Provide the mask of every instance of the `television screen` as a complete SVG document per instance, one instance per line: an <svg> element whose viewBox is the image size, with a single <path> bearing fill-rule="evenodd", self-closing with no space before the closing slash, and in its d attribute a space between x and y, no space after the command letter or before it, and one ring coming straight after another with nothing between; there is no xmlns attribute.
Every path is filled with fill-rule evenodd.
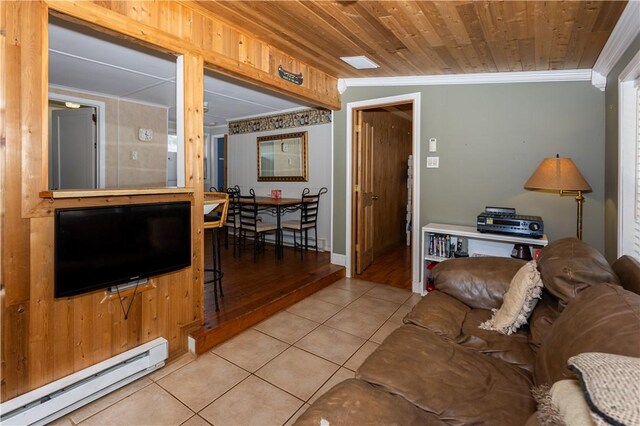
<svg viewBox="0 0 640 426"><path fill-rule="evenodd" d="M85 208L55 209L55 265L54 270L55 280L54 297L71 296L180 269L191 265L191 202L171 202L173 203L143 204Z"/></svg>

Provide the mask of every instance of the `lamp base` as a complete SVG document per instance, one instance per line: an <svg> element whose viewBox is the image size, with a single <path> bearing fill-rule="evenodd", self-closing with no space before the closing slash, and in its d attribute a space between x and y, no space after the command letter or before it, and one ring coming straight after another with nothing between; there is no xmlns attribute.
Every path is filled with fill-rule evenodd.
<svg viewBox="0 0 640 426"><path fill-rule="evenodd" d="M578 191L578 193L575 198L577 203L577 231L576 229L577 237L578 239L582 240L582 234L583 212L583 204L585 199L583 195L582 196L582 191Z"/></svg>

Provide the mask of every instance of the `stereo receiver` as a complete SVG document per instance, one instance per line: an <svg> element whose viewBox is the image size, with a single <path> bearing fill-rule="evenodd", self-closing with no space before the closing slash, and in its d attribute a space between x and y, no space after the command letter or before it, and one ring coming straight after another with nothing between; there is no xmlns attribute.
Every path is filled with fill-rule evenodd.
<svg viewBox="0 0 640 426"><path fill-rule="evenodd" d="M532 238L541 238L544 232L544 228L542 218L538 216L517 215L514 209L510 208L492 207L487 207L485 211L477 216L477 231L485 233L495 233Z"/></svg>

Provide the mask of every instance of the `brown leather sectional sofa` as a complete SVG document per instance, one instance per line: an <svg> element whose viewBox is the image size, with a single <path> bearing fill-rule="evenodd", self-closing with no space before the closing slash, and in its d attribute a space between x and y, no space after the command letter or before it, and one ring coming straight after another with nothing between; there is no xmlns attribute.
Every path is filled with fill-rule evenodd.
<svg viewBox="0 0 640 426"><path fill-rule="evenodd" d="M513 276L524 262L506 258L472 258L447 260L436 267L434 273L436 291L425 296L404 319L404 325L395 331L369 356L356 373L356 378L338 384L315 402L297 421L297 425L333 425L393 424L402 425L479 424L502 425L537 425L536 404L530 391L533 386L549 384L574 375L567 369L567 358L585 352L601 352L640 357L640 264L629 257L622 257L610 266L599 252L575 238L567 238L552 243L541 251L537 264L544 286L543 297L537 304L527 325L511 335L481 329L477 326L491 317L491 308L498 308Z"/></svg>

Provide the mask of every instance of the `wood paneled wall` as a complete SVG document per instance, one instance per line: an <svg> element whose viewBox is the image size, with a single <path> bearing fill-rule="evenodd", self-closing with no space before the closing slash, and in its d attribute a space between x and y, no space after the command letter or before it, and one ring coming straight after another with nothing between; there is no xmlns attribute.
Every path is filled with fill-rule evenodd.
<svg viewBox="0 0 640 426"><path fill-rule="evenodd" d="M225 73L290 95L314 104L336 108L340 105L335 79L305 65L259 41L193 9L185 2L112 1L76 2L15 1L0 3L0 55L2 91L0 98L0 130L1 252L0 285L2 332L1 397L4 401L161 336L169 341L170 358L186 351L186 330L201 323L203 316L203 238L202 215L203 195L202 166L203 144L203 69L205 65ZM194 189L186 193L137 193L56 199L42 199L39 193L47 188L47 24L49 11L64 14L66 18L87 21L101 29L134 39L171 53L184 55L185 131L186 186ZM135 295L129 317L125 320L118 299L108 299L101 291L70 298L53 299L53 213L55 208L168 201L189 200L192 204L192 267L154 278L148 289ZM277 67L282 63L287 70L305 73L305 85L297 86L277 78Z"/></svg>
<svg viewBox="0 0 640 426"><path fill-rule="evenodd" d="M300 99L311 104L339 110L340 104L336 78L316 69L265 43L217 19L208 11L192 1L150 1L146 0L80 1L60 1L52 0L47 2L53 11L93 23L99 31L109 29L166 50L170 53L191 53L202 57L206 67L219 72ZM278 65L289 71L304 74L303 85L297 86L278 77Z"/></svg>
<svg viewBox="0 0 640 426"><path fill-rule="evenodd" d="M404 116L411 116L411 109L400 115L395 114L384 109L372 109L363 111L362 120L373 127L373 195L379 197L374 202L374 241L373 248L375 257L382 253L389 248L405 241L406 211L408 189L407 184L407 163L408 157L412 152L412 122Z"/></svg>

